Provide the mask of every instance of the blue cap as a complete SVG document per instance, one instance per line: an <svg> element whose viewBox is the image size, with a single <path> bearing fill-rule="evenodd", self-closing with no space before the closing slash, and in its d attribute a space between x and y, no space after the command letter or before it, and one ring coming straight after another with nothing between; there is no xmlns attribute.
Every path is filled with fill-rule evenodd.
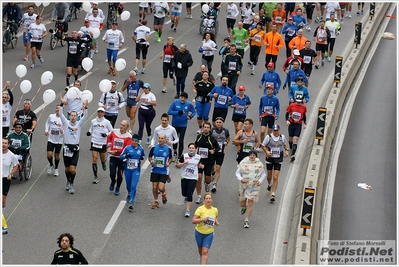
<svg viewBox="0 0 399 267"><path fill-rule="evenodd" d="M150 84L148 83L144 83L143 87L146 88L151 88Z"/></svg>
<svg viewBox="0 0 399 267"><path fill-rule="evenodd" d="M272 130L280 130L280 126L277 124L276 124L272 126Z"/></svg>

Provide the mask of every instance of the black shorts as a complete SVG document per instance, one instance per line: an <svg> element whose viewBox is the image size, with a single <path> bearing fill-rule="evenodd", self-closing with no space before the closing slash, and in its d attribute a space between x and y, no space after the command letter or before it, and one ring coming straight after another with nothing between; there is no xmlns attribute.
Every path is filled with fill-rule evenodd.
<svg viewBox="0 0 399 267"><path fill-rule="evenodd" d="M140 7L139 5L139 11L144 10L146 12L148 12L148 7Z"/></svg>
<svg viewBox="0 0 399 267"><path fill-rule="evenodd" d="M232 28L233 30L236 20L236 19L226 18L226 22L227 28Z"/></svg>
<svg viewBox="0 0 399 267"><path fill-rule="evenodd" d="M289 137L300 137L301 130L302 128L302 124L292 123L291 123L288 128Z"/></svg>
<svg viewBox="0 0 399 267"><path fill-rule="evenodd" d="M163 174L151 173L150 180L152 182L157 182L166 183L167 179L168 179L168 175L167 174Z"/></svg>
<svg viewBox="0 0 399 267"><path fill-rule="evenodd" d="M279 158L275 158L267 157L266 160L266 169L269 170L276 170L280 171L282 162L283 162L283 151L280 152L281 156Z"/></svg>
<svg viewBox="0 0 399 267"><path fill-rule="evenodd" d="M144 58L145 60L148 52L148 49L146 44L142 44L136 43L136 59L140 59L140 53L142 53L143 60Z"/></svg>
<svg viewBox="0 0 399 267"><path fill-rule="evenodd" d="M75 56L67 56L66 66L69 67L78 68L79 66L79 57Z"/></svg>
<svg viewBox="0 0 399 267"><path fill-rule="evenodd" d="M72 165L73 166L77 166L78 161L79 157L79 151L77 151L73 153L72 157L66 157L64 153L63 157L65 167L68 167Z"/></svg>
<svg viewBox="0 0 399 267"><path fill-rule="evenodd" d="M97 144L96 146L100 146L100 145L103 147L99 148L101 147L96 147L92 145L95 143L91 142L90 152L91 151L96 151L101 153L105 153L107 149L107 148L106 144L102 145L101 144Z"/></svg>
<svg viewBox="0 0 399 267"><path fill-rule="evenodd" d="M274 125L275 121L275 117L271 116L266 116L262 118L261 122L261 126L269 127L270 128Z"/></svg>
<svg viewBox="0 0 399 267"><path fill-rule="evenodd" d="M2 180L3 180L2 185L2 192L3 196L7 196L11 185L11 180L8 180L7 177L3 177Z"/></svg>
<svg viewBox="0 0 399 267"><path fill-rule="evenodd" d="M214 109L212 117L212 121L215 122L216 120L216 118L221 117L225 120L227 116L228 110L228 108L218 108L214 107Z"/></svg>
<svg viewBox="0 0 399 267"><path fill-rule="evenodd" d="M54 144L49 141L47 143L47 150L48 152L52 151L50 152L54 151L56 153L54 154L59 154L61 150L62 146L62 144Z"/></svg>
<svg viewBox="0 0 399 267"><path fill-rule="evenodd" d="M306 65L305 67L305 71L304 71L306 76L309 77L310 77L310 76L312 72L312 65L310 64L311 65Z"/></svg>
<svg viewBox="0 0 399 267"><path fill-rule="evenodd" d="M214 158L215 164L221 166L223 164L225 153L218 153L220 152L214 154Z"/></svg>
<svg viewBox="0 0 399 267"><path fill-rule="evenodd" d="M186 4L186 8L191 8L192 4L191 2L187 2Z"/></svg>
<svg viewBox="0 0 399 267"><path fill-rule="evenodd" d="M327 44L320 44L316 43L316 51L321 51L323 53L328 50L327 48Z"/></svg>
<svg viewBox="0 0 399 267"><path fill-rule="evenodd" d="M161 18L158 18L154 16L154 25L163 25L165 20L165 17Z"/></svg>
<svg viewBox="0 0 399 267"><path fill-rule="evenodd" d="M233 114L232 117L232 121L235 122L240 122L244 123L244 122L246 118L246 116L239 115L235 114Z"/></svg>
<svg viewBox="0 0 399 267"><path fill-rule="evenodd" d="M240 163L243 159L249 155L249 153L245 152L238 151L236 157L236 158L237 163Z"/></svg>
<svg viewBox="0 0 399 267"><path fill-rule="evenodd" d="M249 29L251 25L252 24L245 24L244 22L243 27L244 29L249 30Z"/></svg>
<svg viewBox="0 0 399 267"><path fill-rule="evenodd" d="M213 165L213 163L206 162L202 162L200 163L204 164L204 168L198 168L198 174L200 174L204 173L205 176L211 176Z"/></svg>
<svg viewBox="0 0 399 267"><path fill-rule="evenodd" d="M43 43L41 42L31 42L31 48L36 48L37 50L41 50L42 46Z"/></svg>

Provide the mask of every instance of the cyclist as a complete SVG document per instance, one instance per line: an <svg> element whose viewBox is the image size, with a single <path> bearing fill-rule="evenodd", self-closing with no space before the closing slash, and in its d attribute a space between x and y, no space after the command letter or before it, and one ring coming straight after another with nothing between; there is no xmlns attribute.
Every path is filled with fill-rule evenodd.
<svg viewBox="0 0 399 267"><path fill-rule="evenodd" d="M24 99L24 107L22 110L18 110L15 115L13 120L13 124L18 120L23 123L23 129L26 133L30 135L30 140L32 140L32 134L34 130L36 127L37 121L37 117L35 113L31 110L31 101L30 99L26 99L25 101Z"/></svg>
<svg viewBox="0 0 399 267"><path fill-rule="evenodd" d="M34 14L34 6L32 5L31 4L28 8L28 12L23 14L21 21L20 20L20 25L23 25L23 32L26 32L30 25L36 21L37 14ZM24 33L23 35L23 42L26 49L25 48L26 53L25 51L24 61L27 61L30 49L30 36L26 37Z"/></svg>
<svg viewBox="0 0 399 267"><path fill-rule="evenodd" d="M14 34L17 35L18 31L18 24L20 21L22 17L22 11L18 4L17 4L13 2L10 2L4 6L3 11L3 18L5 18L7 14L7 20L9 21L13 21L13 23L11 29Z"/></svg>
<svg viewBox="0 0 399 267"><path fill-rule="evenodd" d="M107 42L107 59L109 67L108 75L112 73L113 76L116 76L115 65L117 58L119 48L120 49L121 49L124 43L124 39L123 35L121 31L117 29L119 24L115 21L113 21L112 24L112 29L107 30L102 39L106 44Z"/></svg>
<svg viewBox="0 0 399 267"><path fill-rule="evenodd" d="M117 10L118 11L119 2L111 2L109 3L108 4L108 8L107 25L107 29L110 29L112 27L112 23L117 21L118 14Z"/></svg>
<svg viewBox="0 0 399 267"><path fill-rule="evenodd" d="M13 124L14 128L14 131L7 136L7 137L9 141L9 147L8 147L11 152L15 154L21 165L21 163L23 159L23 155L29 151L30 146L30 142L29 138L27 134L23 132L23 128L24 124L22 120L18 120Z"/></svg>
<svg viewBox="0 0 399 267"><path fill-rule="evenodd" d="M42 22L43 20L42 16L38 15L36 19L35 23L31 23L25 33L25 38L29 38L29 32L31 32L30 43L31 41L32 56L31 54L32 59L32 63L31 68L35 68L36 67L35 63L36 55L41 63L44 63L44 59L41 56L41 51L43 40L43 39L47 34L48 33L46 29L46 28Z"/></svg>
<svg viewBox="0 0 399 267"><path fill-rule="evenodd" d="M50 21L55 21L54 17L57 15L57 19L55 20L59 20L63 25L63 31L65 36L69 35L68 34L68 24L70 12L69 10L69 6L67 3L63 2L56 2L54 6L53 10L51 14Z"/></svg>
<svg viewBox="0 0 399 267"><path fill-rule="evenodd" d="M9 88L10 84L10 81L6 81L6 84L3 89L2 98L2 124L3 138L6 137L9 131L10 121L10 117L12 109L13 101L13 97L14 99L12 92Z"/></svg>

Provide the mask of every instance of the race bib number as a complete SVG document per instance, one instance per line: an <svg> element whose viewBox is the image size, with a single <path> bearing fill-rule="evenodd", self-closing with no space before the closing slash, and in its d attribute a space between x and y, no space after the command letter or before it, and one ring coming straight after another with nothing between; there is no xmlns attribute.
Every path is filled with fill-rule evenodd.
<svg viewBox="0 0 399 267"><path fill-rule="evenodd" d="M312 57L310 56L304 56L303 58L304 64L310 64L311 62Z"/></svg>
<svg viewBox="0 0 399 267"><path fill-rule="evenodd" d="M72 54L76 54L77 52L77 46L74 42L73 44L70 44L69 49L69 53Z"/></svg>
<svg viewBox="0 0 399 267"><path fill-rule="evenodd" d="M7 122L7 115L5 114L3 114L2 120L3 124Z"/></svg>
<svg viewBox="0 0 399 267"><path fill-rule="evenodd" d="M99 148L100 149L104 146L101 144L93 143L93 145L91 145L95 148Z"/></svg>
<svg viewBox="0 0 399 267"><path fill-rule="evenodd" d="M243 152L249 153L248 152L252 150L253 150L254 146L254 143L253 142L249 142L243 145Z"/></svg>
<svg viewBox="0 0 399 267"><path fill-rule="evenodd" d="M165 165L165 159L162 157L156 157L155 159L155 163L156 167L161 168L163 168Z"/></svg>
<svg viewBox="0 0 399 267"><path fill-rule="evenodd" d="M187 176L191 176L190 177L194 176L195 172L194 168L190 167L187 167L185 171Z"/></svg>
<svg viewBox="0 0 399 267"><path fill-rule="evenodd" d="M236 113L241 114L243 114L245 109L244 106L240 105L235 108Z"/></svg>
<svg viewBox="0 0 399 267"><path fill-rule="evenodd" d="M114 143L113 148L116 149L121 149L123 148L124 140L119 138L115 138L114 141Z"/></svg>
<svg viewBox="0 0 399 267"><path fill-rule="evenodd" d="M207 220L203 222L204 226L208 227L209 228L213 227L215 223L215 218L211 217L208 217L208 220Z"/></svg>
<svg viewBox="0 0 399 267"><path fill-rule="evenodd" d="M201 102L203 98L202 96L198 96L197 99L197 101Z"/></svg>
<svg viewBox="0 0 399 267"><path fill-rule="evenodd" d="M217 99L217 103L223 105L225 105L227 102L227 96L222 95L218 95Z"/></svg>
<svg viewBox="0 0 399 267"><path fill-rule="evenodd" d="M22 141L20 140L13 140L12 142L12 146L13 148L17 148L21 147L22 143Z"/></svg>
<svg viewBox="0 0 399 267"><path fill-rule="evenodd" d="M280 151L281 153L280 148L281 147L272 147L270 151L272 154L272 156L270 157L275 158L279 158L280 156Z"/></svg>
<svg viewBox="0 0 399 267"><path fill-rule="evenodd" d="M236 47L238 48L242 48L242 41L236 41Z"/></svg>
<svg viewBox="0 0 399 267"><path fill-rule="evenodd" d="M116 43L110 42L107 44L111 47L114 47L116 45L114 44Z"/></svg>
<svg viewBox="0 0 399 267"><path fill-rule="evenodd" d="M261 36L257 35L255 35L254 38L256 42L260 42L261 40Z"/></svg>
<svg viewBox="0 0 399 267"><path fill-rule="evenodd" d="M299 121L301 117L301 113L297 112L293 112L291 116L294 121L297 122Z"/></svg>
<svg viewBox="0 0 399 267"><path fill-rule="evenodd" d="M298 96L302 96L302 98L304 98L304 94L303 91L296 91L295 94L295 98Z"/></svg>
<svg viewBox="0 0 399 267"><path fill-rule="evenodd" d="M227 11L227 16L232 16L232 11Z"/></svg>
<svg viewBox="0 0 399 267"><path fill-rule="evenodd" d="M281 23L282 21L282 17L280 16L276 16L276 17L275 19L276 23Z"/></svg>
<svg viewBox="0 0 399 267"><path fill-rule="evenodd" d="M72 157L73 156L73 152L71 151L70 150L67 146L64 146L64 156L67 157Z"/></svg>
<svg viewBox="0 0 399 267"><path fill-rule="evenodd" d="M212 51L210 50L204 50L203 53L205 56L211 56L212 55Z"/></svg>
<svg viewBox="0 0 399 267"><path fill-rule="evenodd" d="M31 41L34 42L38 42L39 40L40 39L36 36L31 36Z"/></svg>
<svg viewBox="0 0 399 267"><path fill-rule="evenodd" d="M265 106L264 109L264 113L271 115L273 114L273 107L271 106Z"/></svg>
<svg viewBox="0 0 399 267"><path fill-rule="evenodd" d="M127 164L127 168L133 170L131 169L136 169L138 166L138 160L136 159L128 159Z"/></svg>
<svg viewBox="0 0 399 267"><path fill-rule="evenodd" d="M108 104L107 102L107 107L112 108L116 106L116 103L114 102L109 102Z"/></svg>
<svg viewBox="0 0 399 267"><path fill-rule="evenodd" d="M51 129L50 132L51 135L59 135L60 134L60 130L58 129Z"/></svg>
<svg viewBox="0 0 399 267"><path fill-rule="evenodd" d="M130 90L128 94L128 97L132 99L135 99L137 97L137 93L136 90Z"/></svg>
<svg viewBox="0 0 399 267"><path fill-rule="evenodd" d="M208 158L208 148L201 148L200 146L199 150L199 154L201 157L202 158Z"/></svg>
<svg viewBox="0 0 399 267"><path fill-rule="evenodd" d="M235 62L229 62L229 67L228 65L229 70L236 70L236 67L237 63Z"/></svg>
<svg viewBox="0 0 399 267"><path fill-rule="evenodd" d="M164 55L164 62L166 63L170 63L172 58L172 56L170 55Z"/></svg>
<svg viewBox="0 0 399 267"><path fill-rule="evenodd" d="M293 36L295 33L295 31L290 29L287 34L289 36Z"/></svg>
<svg viewBox="0 0 399 267"><path fill-rule="evenodd" d="M179 11L179 7L178 6L174 6L174 9L177 13Z"/></svg>

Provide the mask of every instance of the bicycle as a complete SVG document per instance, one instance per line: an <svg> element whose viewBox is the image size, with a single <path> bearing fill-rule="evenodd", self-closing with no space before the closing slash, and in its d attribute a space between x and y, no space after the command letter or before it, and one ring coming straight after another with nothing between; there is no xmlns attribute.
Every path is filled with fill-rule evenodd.
<svg viewBox="0 0 399 267"><path fill-rule="evenodd" d="M62 47L66 45L66 42L64 38L63 31L64 27L63 23L60 22L60 20L56 20L55 26L54 29L49 29L50 35L51 33L50 40L50 46L51 50L53 50L55 49L58 42L59 40Z"/></svg>
<svg viewBox="0 0 399 267"><path fill-rule="evenodd" d="M81 4L77 3L71 3L70 5L69 12L70 10L70 15L69 15L71 23L73 20L74 19L78 19L79 17L80 12L80 8Z"/></svg>
<svg viewBox="0 0 399 267"><path fill-rule="evenodd" d="M16 47L18 39L16 32L14 32L15 27L17 27L14 21L10 20L6 21L7 20L2 20L7 23L7 25L3 38L3 50L4 54L8 49L8 47L11 43L12 50L13 49Z"/></svg>
<svg viewBox="0 0 399 267"><path fill-rule="evenodd" d="M117 21L117 15L118 5L114 3L108 3L108 8L107 25L107 29L110 29L112 27L112 23Z"/></svg>

